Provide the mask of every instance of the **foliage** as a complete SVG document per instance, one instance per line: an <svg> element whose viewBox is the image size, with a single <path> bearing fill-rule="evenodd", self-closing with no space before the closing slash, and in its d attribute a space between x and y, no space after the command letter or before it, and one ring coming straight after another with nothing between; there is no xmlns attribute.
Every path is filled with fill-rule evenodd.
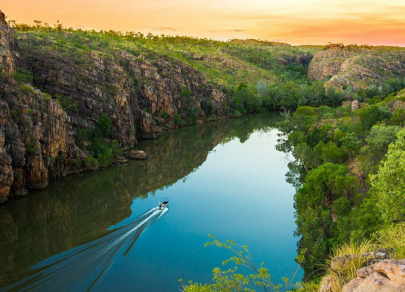
<svg viewBox="0 0 405 292"><path fill-rule="evenodd" d="M14 72L12 76L16 81L24 83L32 83L33 81L33 75L30 71L20 68L18 68L16 72Z"/></svg>
<svg viewBox="0 0 405 292"><path fill-rule="evenodd" d="M401 157L396 157L386 169L385 176L380 174L389 158L384 159L389 145L397 140L396 136L401 127L391 125L401 123L390 118L393 114L381 103L364 107L359 110L352 111L350 107L339 107L334 109L326 107L314 108L307 106L300 107L283 121L280 127L286 137L279 140L278 149L292 152L296 160L288 164L289 168L287 178L297 189L294 206L296 210L297 235L301 236L298 244L299 250L307 249L303 264L306 274L317 275L316 271L323 266L328 255L336 246L355 240L361 241L368 239L383 226L383 221L402 220L402 213L392 219L393 211L401 212L405 201L400 194L405 193L402 189ZM369 192L369 174L377 171L379 162L383 161L378 174L371 177L372 187ZM389 220L383 218L382 213L392 215ZM386 193L397 190L394 198ZM378 192L373 190L379 186Z"/></svg>
<svg viewBox="0 0 405 292"><path fill-rule="evenodd" d="M377 174L370 176L371 186L371 192L379 199L377 204L381 211L382 217L386 222L402 221L405 220L405 182L403 178L405 175L405 128L398 132L398 139L395 143L390 145L386 157L381 166Z"/></svg>
<svg viewBox="0 0 405 292"><path fill-rule="evenodd" d="M398 126L394 126L378 125L373 127L370 132L366 139L366 146L362 147L361 151L363 155L364 166L367 172L374 172L378 163L382 160L387 152L389 145L394 142L397 138L397 134L401 128Z"/></svg>
<svg viewBox="0 0 405 292"><path fill-rule="evenodd" d="M164 118L164 119L169 117L169 115L167 111L163 110L162 109L159 113L159 117Z"/></svg>
<svg viewBox="0 0 405 292"><path fill-rule="evenodd" d="M62 97L64 96L59 95L55 95L56 100L62 107L65 111L70 111L77 114L79 113L78 106L79 106L79 102L73 100L72 96Z"/></svg>
<svg viewBox="0 0 405 292"><path fill-rule="evenodd" d="M111 130L112 122L108 115L104 113L100 116L97 126L101 133L102 137L106 137L110 134Z"/></svg>
<svg viewBox="0 0 405 292"><path fill-rule="evenodd" d="M385 120L383 119L388 119L393 115L385 108L374 105L372 106L363 108L359 110L359 115L361 124L363 129L365 130L369 130L374 125L378 122Z"/></svg>
<svg viewBox="0 0 405 292"><path fill-rule="evenodd" d="M349 175L346 167L342 165L338 165L331 163L326 163L309 172L305 180L305 185L298 190L295 199L295 203L298 209L304 206L308 206L315 207L320 206L325 202L330 205L335 200L344 196L351 198L359 186L355 177Z"/></svg>
<svg viewBox="0 0 405 292"><path fill-rule="evenodd" d="M397 259L401 259L405 258L405 222L399 223L393 223L385 226L380 230L373 235L374 239L382 248L392 249L394 253L393 257Z"/></svg>
<svg viewBox="0 0 405 292"><path fill-rule="evenodd" d="M271 278L266 268L264 268L262 263L258 266L256 266L250 253L247 246L238 244L231 240L229 240L225 243L217 240L214 236L209 235L212 241L205 244L205 246L209 246L213 245L230 250L235 255L221 263L225 265L232 262L235 266L227 270L223 270L217 267L213 271L213 278L214 284L202 284L190 282L186 285L180 280L183 286L183 292L198 292L213 291L224 292L239 291L252 292L258 289L262 291L289 291L290 287L294 288L293 282L299 268L295 272L291 280L283 277L284 286L280 284L276 285ZM248 269L251 273L247 275L239 272L239 267ZM296 256L299 263L303 260L303 255Z"/></svg>
<svg viewBox="0 0 405 292"><path fill-rule="evenodd" d="M359 257L352 257L350 261L342 265L336 270L329 269L328 273L331 277L331 283L332 291L340 292L345 284L349 282L357 277L357 270L363 267L365 263L369 260L365 257L357 256ZM332 252L330 256L330 261L335 257L349 255L360 255L374 250L375 246L372 242L368 240L364 240L361 242L356 242L352 240L349 243L345 243L336 247Z"/></svg>
<svg viewBox="0 0 405 292"><path fill-rule="evenodd" d="M177 127L181 127L183 124L183 120L181 119L181 115L179 114L174 114L173 117L173 121L176 126Z"/></svg>
<svg viewBox="0 0 405 292"><path fill-rule="evenodd" d="M99 165L99 164L98 160L91 155L89 155L85 158L84 163L86 167L93 167L97 168Z"/></svg>

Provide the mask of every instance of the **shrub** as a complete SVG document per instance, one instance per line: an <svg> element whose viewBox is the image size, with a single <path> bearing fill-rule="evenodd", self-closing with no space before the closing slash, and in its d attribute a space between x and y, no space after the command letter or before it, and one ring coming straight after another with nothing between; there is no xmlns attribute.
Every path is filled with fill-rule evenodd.
<svg viewBox="0 0 405 292"><path fill-rule="evenodd" d="M96 167L96 169L99 165L99 164L98 160L91 155L89 155L85 158L84 163L86 167Z"/></svg>
<svg viewBox="0 0 405 292"><path fill-rule="evenodd" d="M163 110L162 109L159 113L159 117L164 118L164 119L169 117L169 113L168 115L167 111Z"/></svg>
<svg viewBox="0 0 405 292"><path fill-rule="evenodd" d="M27 94L31 94L35 92L34 91L32 87L28 85L22 84L21 86L20 84L20 89L23 93Z"/></svg>
<svg viewBox="0 0 405 292"><path fill-rule="evenodd" d="M388 223L405 220L405 180L403 179L405 175L405 128L398 132L398 140L394 143L390 145L385 159L381 165L376 175L371 175L370 177L371 185L370 192L378 198L378 202L377 204L381 211L383 219Z"/></svg>
<svg viewBox="0 0 405 292"><path fill-rule="evenodd" d="M16 71L18 72L13 73L13 75L12 75L16 81L24 83L32 83L33 81L33 75L30 71L23 69L20 68Z"/></svg>
<svg viewBox="0 0 405 292"><path fill-rule="evenodd" d="M367 258L359 256L360 257L352 257L351 261L348 261L343 265L336 270L329 270L329 275L331 275L331 281L332 291L342 291L343 286L349 282L357 277L357 270L363 267L367 262ZM331 254L330 261L334 258L339 256L352 255L361 255L361 254L373 251L375 249L375 245L368 240L361 241L363 242L358 242L350 241L349 243L345 243L336 247Z"/></svg>
<svg viewBox="0 0 405 292"><path fill-rule="evenodd" d="M400 223L387 225L381 230L375 233L374 237L378 244L383 248L393 249L394 251L393 257L399 260L405 258L405 222Z"/></svg>
<svg viewBox="0 0 405 292"><path fill-rule="evenodd" d="M181 127L183 124L183 120L181 119L181 115L179 114L175 114L173 117L174 121L173 119L174 124L178 127Z"/></svg>
<svg viewBox="0 0 405 292"><path fill-rule="evenodd" d="M100 129L102 137L106 137L110 134L111 130L112 122L110 118L109 118L107 114L103 113L100 117L98 123L97 122L97 127Z"/></svg>

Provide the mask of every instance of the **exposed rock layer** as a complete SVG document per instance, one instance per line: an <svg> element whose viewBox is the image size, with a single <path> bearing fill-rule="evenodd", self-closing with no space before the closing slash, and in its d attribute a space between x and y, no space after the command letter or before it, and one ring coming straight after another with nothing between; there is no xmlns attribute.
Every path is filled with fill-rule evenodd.
<svg viewBox="0 0 405 292"><path fill-rule="evenodd" d="M226 98L218 86L212 84L196 70L182 62L160 57L156 57L150 60L118 50L116 55L95 51L78 50L79 55L74 54L46 39L42 40L31 38L29 34L21 36L19 47L13 31L6 23L4 14L0 12L0 198L0 202L5 202L9 196L23 196L30 190L38 190L47 187L49 180L75 173L95 169L97 166L85 166L85 160L87 156L86 145L80 149L75 142L76 133L84 129L90 131L96 126L102 114L108 115L112 122L112 129L105 141L118 140L120 148L132 148L136 143L138 138L153 138L165 127L175 127L173 117L177 115L179 120L186 125L188 116L194 114L196 120L206 118L207 108L214 109L215 115L210 117L216 119L224 116L223 108ZM34 74L34 85L28 80L18 80L14 74L26 74L18 69L27 69ZM121 157L116 157L120 161L126 161Z"/></svg>
<svg viewBox="0 0 405 292"><path fill-rule="evenodd" d="M325 87L331 87L335 89L343 89L350 85L353 89L366 88L373 85L378 86L392 77L404 78L405 72L405 50L402 48L392 48L389 50L383 47L378 48L350 46L346 47L342 45L330 45L329 47L316 53L309 66L308 71L308 78L314 80L320 80L327 81Z"/></svg>
<svg viewBox="0 0 405 292"><path fill-rule="evenodd" d="M357 271L357 278L353 280L344 286L342 292L390 292L405 292L405 259L398 261L393 259L389 260L388 259L363 268Z"/></svg>

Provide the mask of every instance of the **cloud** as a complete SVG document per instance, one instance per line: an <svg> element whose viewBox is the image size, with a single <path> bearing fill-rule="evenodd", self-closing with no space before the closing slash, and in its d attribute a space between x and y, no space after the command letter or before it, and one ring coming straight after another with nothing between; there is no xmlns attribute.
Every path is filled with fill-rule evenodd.
<svg viewBox="0 0 405 292"><path fill-rule="evenodd" d="M225 32L244 32L244 30L240 29L229 29L225 30L209 30L208 32L220 33Z"/></svg>
<svg viewBox="0 0 405 292"><path fill-rule="evenodd" d="M179 31L179 30L172 27L152 27L152 29L160 31L171 31L175 32Z"/></svg>

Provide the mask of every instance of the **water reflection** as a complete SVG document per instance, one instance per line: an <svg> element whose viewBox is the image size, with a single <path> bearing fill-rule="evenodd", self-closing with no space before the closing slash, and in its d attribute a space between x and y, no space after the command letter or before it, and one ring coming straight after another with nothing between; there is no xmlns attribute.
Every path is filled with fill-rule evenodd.
<svg viewBox="0 0 405 292"><path fill-rule="evenodd" d="M39 263L31 268L37 271L32 275L5 288L0 290L1 292L12 291L89 291L96 283L103 273L107 271L110 266L115 259L121 256L125 256L133 246L135 242L144 231L159 220L168 210L168 208L162 209L153 208L140 216L135 220L127 225L119 228L107 235L90 243L83 245L47 259Z"/></svg>
<svg viewBox="0 0 405 292"><path fill-rule="evenodd" d="M242 142L246 141L253 131L275 126L278 118L274 116L267 118L256 116L250 116L245 118L216 122L182 129L163 134L154 140L140 142L138 148L149 152L149 159L142 162L132 161L126 165L112 167L100 172L72 176L51 184L47 190L33 194L20 200L11 202L0 207L0 287L5 287L27 276L35 264L53 256L98 239L109 234L108 228L131 216L131 204L135 198L146 198L157 190L167 187L184 178L205 162L210 151L217 145L237 138ZM140 215L142 211L133 206L132 212Z"/></svg>

